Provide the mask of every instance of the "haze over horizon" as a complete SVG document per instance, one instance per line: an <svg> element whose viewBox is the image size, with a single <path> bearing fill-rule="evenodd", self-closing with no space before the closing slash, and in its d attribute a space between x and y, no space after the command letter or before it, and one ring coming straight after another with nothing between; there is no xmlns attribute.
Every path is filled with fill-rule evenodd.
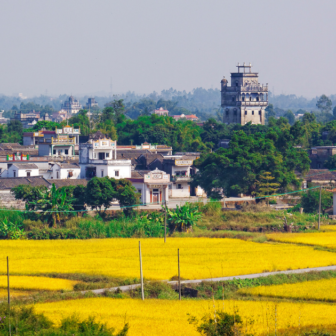
<svg viewBox="0 0 336 336"><path fill-rule="evenodd" d="M114 1L62 0L54 1L30 0L8 1L2 1L0 26L3 32L1 38L2 52L0 94L12 95L22 92L24 96L71 94L77 95L109 93L112 78L112 93L132 91L139 93L159 92L171 88L189 91L196 87L219 88L222 77L229 78L238 62L252 63L254 71L259 72L261 84L269 83L269 89L277 94L294 94L310 98L323 94L336 94L334 83L336 64L333 59L336 47L329 36L336 30L336 21L334 17L336 2L331 0L320 2L313 0L304 0L273 2L262 0L254 1L242 0L234 2L217 0L209 1L191 0L177 1L131 0L120 2Z"/></svg>

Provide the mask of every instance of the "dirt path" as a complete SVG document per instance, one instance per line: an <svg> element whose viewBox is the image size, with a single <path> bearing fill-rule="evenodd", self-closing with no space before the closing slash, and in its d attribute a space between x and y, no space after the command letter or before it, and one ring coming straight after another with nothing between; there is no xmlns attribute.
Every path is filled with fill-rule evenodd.
<svg viewBox="0 0 336 336"><path fill-rule="evenodd" d="M181 284L189 284L194 283L209 282L213 281L215 282L222 281L226 281L236 279L250 279L255 278L266 277L271 275L282 274L297 274L310 272L317 271L327 271L336 270L336 266L326 266L324 267L320 267L300 269L283 271L269 272L252 274L233 276L224 277L192 280L185 280L181 281ZM88 291L83 291L80 293L84 294L88 292L92 292L96 294L101 294L107 291L115 291L119 288L122 292L126 292L141 286L139 284L132 285L122 286L116 287L103 289L99 289ZM179 282L176 281L167 281L168 284L175 285Z"/></svg>

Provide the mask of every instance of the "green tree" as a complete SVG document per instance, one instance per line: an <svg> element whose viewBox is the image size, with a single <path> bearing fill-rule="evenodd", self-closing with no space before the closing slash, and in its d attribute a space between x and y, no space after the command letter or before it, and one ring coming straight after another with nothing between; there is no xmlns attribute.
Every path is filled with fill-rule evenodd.
<svg viewBox="0 0 336 336"><path fill-rule="evenodd" d="M321 95L316 104L316 106L321 112L325 112L330 113L331 111L332 105L332 101L324 94L322 95Z"/></svg>
<svg viewBox="0 0 336 336"><path fill-rule="evenodd" d="M41 193L44 193L49 189L45 186L39 186L33 187L30 185L19 185L11 189L16 199L20 199L26 202L26 206L27 210L36 210L37 206L37 202L40 198L41 197Z"/></svg>
<svg viewBox="0 0 336 336"><path fill-rule="evenodd" d="M23 130L22 123L18 120L10 120L10 122L8 124L7 128L9 133L15 132L22 136Z"/></svg>
<svg viewBox="0 0 336 336"><path fill-rule="evenodd" d="M263 172L259 177L259 181L257 181L257 187L256 196L259 197L268 196L272 195L276 193L280 186L280 184L278 183L274 183L273 180L275 179L271 174L270 172ZM269 200L267 197L267 202L269 205Z"/></svg>
<svg viewBox="0 0 336 336"><path fill-rule="evenodd" d="M266 112L266 120L268 124L269 118L273 117L274 119L276 116L276 112L275 112L273 104L269 104L265 110Z"/></svg>
<svg viewBox="0 0 336 336"><path fill-rule="evenodd" d="M288 119L289 124L292 125L295 123L295 116L291 110L288 110L284 115L285 118Z"/></svg>
<svg viewBox="0 0 336 336"><path fill-rule="evenodd" d="M335 120L336 118L336 105L333 110L333 116Z"/></svg>
<svg viewBox="0 0 336 336"><path fill-rule="evenodd" d="M201 214L198 209L196 205L187 202L184 205L180 206L177 205L175 209L169 209L166 207L168 217L167 218L170 229L172 232L179 231L186 231L196 224L199 219L201 218Z"/></svg>
<svg viewBox="0 0 336 336"><path fill-rule="evenodd" d="M56 189L55 184L52 184L51 190L42 191L38 190L39 195L39 199L37 201L27 202L27 206L28 208L32 207L36 210L41 210L43 216L47 218L48 222L52 219L53 226L60 222L62 218L66 218L71 210L73 210L72 203L72 199L68 197L65 189Z"/></svg>
<svg viewBox="0 0 336 336"><path fill-rule="evenodd" d="M126 216L130 216L133 212L133 206L139 203L140 194L137 191L130 181L126 179L122 179L118 180L110 179L111 181L112 187L116 190L117 194L117 198L121 207L123 208L123 211Z"/></svg>
<svg viewBox="0 0 336 336"><path fill-rule="evenodd" d="M92 208L102 210L102 208L108 208L113 199L115 199L117 196L116 190L113 188L111 183L108 177L99 178L94 176L88 183L86 189L86 201L87 205L91 206Z"/></svg>
<svg viewBox="0 0 336 336"><path fill-rule="evenodd" d="M215 311L214 314L206 314L200 321L195 317L189 317L189 323L195 326L197 331L202 335L207 336L230 336L241 335L243 325L242 320L240 316L236 314L232 315L222 311Z"/></svg>
<svg viewBox="0 0 336 336"><path fill-rule="evenodd" d="M310 190L301 194L301 206L304 210L304 212L309 213L318 213L319 205L319 200L320 190ZM323 213L324 213L326 209L331 207L333 204L333 195L332 193L325 190L322 190L321 195L321 209Z"/></svg>
<svg viewBox="0 0 336 336"><path fill-rule="evenodd" d="M335 170L336 168L336 155L332 155L334 156L330 156L324 163L324 167L331 170Z"/></svg>

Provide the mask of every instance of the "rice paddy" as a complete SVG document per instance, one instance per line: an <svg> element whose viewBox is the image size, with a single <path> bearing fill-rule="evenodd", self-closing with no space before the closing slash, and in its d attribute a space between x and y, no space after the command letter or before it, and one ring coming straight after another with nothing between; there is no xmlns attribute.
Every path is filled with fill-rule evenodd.
<svg viewBox="0 0 336 336"><path fill-rule="evenodd" d="M328 228L326 229L331 231L322 232L324 231L319 232L309 233L276 233L268 234L267 237L269 240L274 241L289 243L303 244L308 245L316 245L331 249L336 249L336 230L331 230Z"/></svg>
<svg viewBox="0 0 336 336"><path fill-rule="evenodd" d="M261 286L250 288L245 288L238 290L238 293L259 296L279 298L287 298L307 300L316 300L321 301L336 302L336 279L321 279L323 280L300 282L302 283L288 284L277 285L269 286Z"/></svg>
<svg viewBox="0 0 336 336"><path fill-rule="evenodd" d="M168 238L166 245L162 239L142 239L143 272L145 278L162 280L171 278L177 274L177 249L180 248L181 274L182 278L197 279L256 273L260 272L332 265L336 265L336 254L323 251L317 251L310 247L282 244L266 243L262 244L234 239L188 238ZM5 258L9 254L11 274L24 275L45 274L54 272L63 273L80 273L102 275L124 278L139 278L139 252L137 239L95 239L86 241L79 240L13 241L2 241L0 248L0 270L6 271Z"/></svg>
<svg viewBox="0 0 336 336"><path fill-rule="evenodd" d="M73 281L65 279L58 279L46 277L30 276L10 276L10 287L14 289L27 290L45 290L50 291L69 290L73 290L74 285L78 283L77 281ZM0 288L7 288L7 276L0 276Z"/></svg>
<svg viewBox="0 0 336 336"><path fill-rule="evenodd" d="M125 321L130 323L129 336L138 335L176 335L194 336L199 335L196 331L194 326L188 323L188 314L199 318L208 313L214 314L215 310L222 309L229 313L237 311L244 321L254 321L253 325L243 326L249 334L258 335L269 332L273 334L275 330L284 329L292 327L315 325L331 325L336 323L336 306L325 304L295 303L285 302L277 303L266 301L216 301L214 305L212 301L205 301L185 300L181 301L165 300L149 300L98 298L93 298L41 304L35 305L36 311L44 314L57 323L63 318L77 313L82 318L94 315L99 320L107 323L111 326L121 329Z"/></svg>

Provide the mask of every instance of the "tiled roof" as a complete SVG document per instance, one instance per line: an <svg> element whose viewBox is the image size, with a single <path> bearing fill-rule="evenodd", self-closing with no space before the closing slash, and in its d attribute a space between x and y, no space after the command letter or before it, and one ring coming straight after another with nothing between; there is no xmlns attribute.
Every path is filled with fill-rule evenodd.
<svg viewBox="0 0 336 336"><path fill-rule="evenodd" d="M75 169L80 169L80 166L76 163L54 163L60 166L61 168L70 169L70 168Z"/></svg>
<svg viewBox="0 0 336 336"><path fill-rule="evenodd" d="M25 163L19 162L15 162L14 160L13 165L14 166L15 166L19 169L38 169L38 166L36 164L32 163L28 163L24 162Z"/></svg>
<svg viewBox="0 0 336 336"><path fill-rule="evenodd" d="M86 186L88 182L88 180L84 179L48 179L47 181L51 184L56 184L54 185L58 188L66 186L73 186L82 185Z"/></svg>
<svg viewBox="0 0 336 336"><path fill-rule="evenodd" d="M316 181L321 180L321 181L326 180L336 180L336 171L330 171L327 169L310 169L308 173L304 176L303 177L304 179L309 181L314 180Z"/></svg>
<svg viewBox="0 0 336 336"><path fill-rule="evenodd" d="M47 187L51 185L47 180L40 176L36 176L32 177L26 177L6 178L1 178L0 181L0 190L12 189L13 188L19 185L25 185L38 186L43 185Z"/></svg>

